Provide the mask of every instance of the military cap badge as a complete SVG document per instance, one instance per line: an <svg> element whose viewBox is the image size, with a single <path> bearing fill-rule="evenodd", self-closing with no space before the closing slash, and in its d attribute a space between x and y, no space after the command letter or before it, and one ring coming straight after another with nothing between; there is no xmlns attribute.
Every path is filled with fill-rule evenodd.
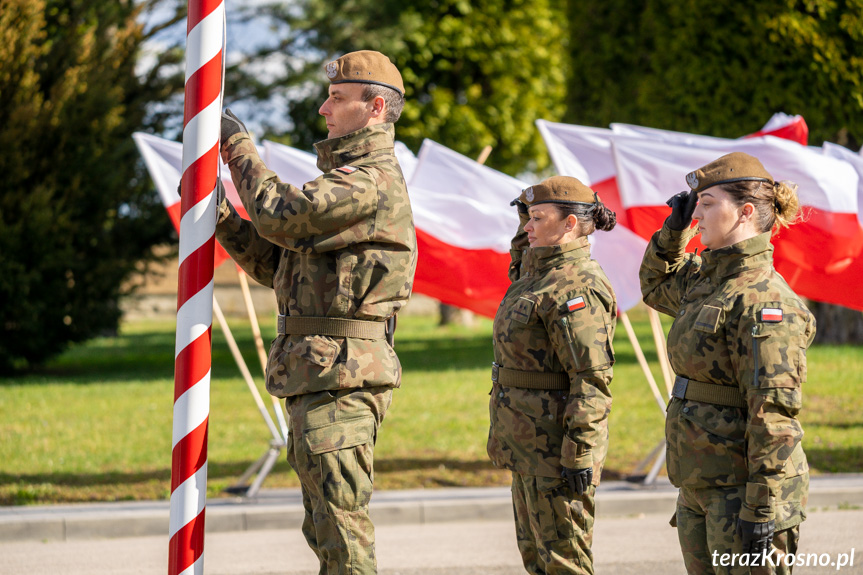
<svg viewBox="0 0 863 575"><path fill-rule="evenodd" d="M525 197L528 202L533 202L534 198L535 198L534 193L532 187L529 187L525 189Z"/></svg>
<svg viewBox="0 0 863 575"><path fill-rule="evenodd" d="M692 172L686 175L686 181L689 186L692 190L696 189L699 185L699 181L696 172Z"/></svg>
<svg viewBox="0 0 863 575"><path fill-rule="evenodd" d="M338 71L338 64L335 60L326 64L326 73L328 78L332 79L337 75Z"/></svg>

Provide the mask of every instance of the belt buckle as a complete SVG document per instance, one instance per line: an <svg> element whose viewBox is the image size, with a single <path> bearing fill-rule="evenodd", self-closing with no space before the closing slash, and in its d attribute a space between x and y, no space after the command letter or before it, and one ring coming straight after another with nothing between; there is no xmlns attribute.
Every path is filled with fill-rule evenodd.
<svg viewBox="0 0 863 575"><path fill-rule="evenodd" d="M674 384L672 391L672 396L680 399L685 399L686 390L689 382L689 380L680 376L676 376Z"/></svg>
<svg viewBox="0 0 863 575"><path fill-rule="evenodd" d="M277 333L281 335L285 334L286 330L286 325L285 327L286 320L284 315L278 315L277 320Z"/></svg>
<svg viewBox="0 0 863 575"><path fill-rule="evenodd" d="M500 366L494 362L492 364L492 380L493 384L498 382L499 374L499 368Z"/></svg>

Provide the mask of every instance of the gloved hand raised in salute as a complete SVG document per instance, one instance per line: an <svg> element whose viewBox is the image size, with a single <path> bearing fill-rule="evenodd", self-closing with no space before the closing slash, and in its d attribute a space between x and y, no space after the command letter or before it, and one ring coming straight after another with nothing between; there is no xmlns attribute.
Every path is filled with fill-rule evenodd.
<svg viewBox="0 0 863 575"><path fill-rule="evenodd" d="M670 229L677 231L681 231L687 228L691 223L693 214L698 200L697 195L694 191L682 191L671 197L666 203L672 208L672 212L666 221Z"/></svg>

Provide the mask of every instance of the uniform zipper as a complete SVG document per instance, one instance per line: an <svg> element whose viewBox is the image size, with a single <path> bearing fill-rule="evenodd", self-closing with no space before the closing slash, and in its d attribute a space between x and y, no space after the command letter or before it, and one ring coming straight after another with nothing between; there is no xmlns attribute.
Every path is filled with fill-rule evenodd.
<svg viewBox="0 0 863 575"><path fill-rule="evenodd" d="M754 376L752 386L756 388L760 386L758 385L759 369L759 361L758 346L756 338L757 330L758 327L757 324L752 326L751 332L752 338L753 352L754 372Z"/></svg>
<svg viewBox="0 0 863 575"><path fill-rule="evenodd" d="M575 350L574 343L571 337L568 327L568 321L566 317L562 317L560 321L561 321L566 339L571 352L574 365L577 365L577 355Z"/></svg>

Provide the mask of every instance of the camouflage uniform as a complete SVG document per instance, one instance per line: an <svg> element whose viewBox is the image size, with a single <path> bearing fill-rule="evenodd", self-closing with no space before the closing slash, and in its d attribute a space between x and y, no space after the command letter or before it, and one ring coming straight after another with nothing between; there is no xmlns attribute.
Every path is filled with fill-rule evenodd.
<svg viewBox="0 0 863 575"><path fill-rule="evenodd" d="M612 340L616 322L616 301L609 282L599 265L591 258L586 236L562 245L526 249L525 216L513 243L510 277L513 282L502 301L494 321L494 343L495 371L490 403L490 427L487 451L494 465L512 470L512 490L518 545L526 569L531 574L593 573L591 546L594 511L594 496L608 448L607 420L612 401L609 388L614 360ZM563 380L563 389L535 389L499 383L500 370L553 373ZM594 468L592 485L579 497L561 477L563 465L571 469Z"/></svg>
<svg viewBox="0 0 863 575"><path fill-rule="evenodd" d="M295 317L340 318L382 323L397 312L409 299L416 262L415 233L406 185L394 153L394 130L392 124L381 124L315 144L322 175L301 189L279 181L275 173L267 169L245 131L224 141L221 151L251 221L243 220L228 202L222 202L216 236L235 261L256 281L274 289L280 314ZM271 345L267 370L267 389L273 395L285 398L291 421L287 458L300 477L306 513L303 532L321 562L321 573L375 573L374 534L367 512L372 489L372 457L376 434L391 401L392 389L400 385L401 366L394 351L385 339L290 334L278 336Z"/></svg>
<svg viewBox="0 0 863 575"><path fill-rule="evenodd" d="M685 254L685 247L696 232L692 228L676 232L666 225L651 239L639 273L645 302L654 309L676 317L668 335L668 354L679 384L682 378L701 383L702 389L718 390L739 401L739 407L691 398L688 390L683 398L673 397L667 409L666 429L668 474L673 484L681 488L675 520L687 569L691 573L750 573L750 567L713 567L713 553L741 553L741 541L735 534L736 518L758 523L775 520L774 548L795 552L799 525L805 518L804 508L808 492L808 465L800 442L804 433L796 417L801 407L801 385L806 379L806 350L815 335L814 317L772 266L772 246L768 232L724 248L704 251L701 257ZM770 573L771 569L761 567L751 573Z"/></svg>

